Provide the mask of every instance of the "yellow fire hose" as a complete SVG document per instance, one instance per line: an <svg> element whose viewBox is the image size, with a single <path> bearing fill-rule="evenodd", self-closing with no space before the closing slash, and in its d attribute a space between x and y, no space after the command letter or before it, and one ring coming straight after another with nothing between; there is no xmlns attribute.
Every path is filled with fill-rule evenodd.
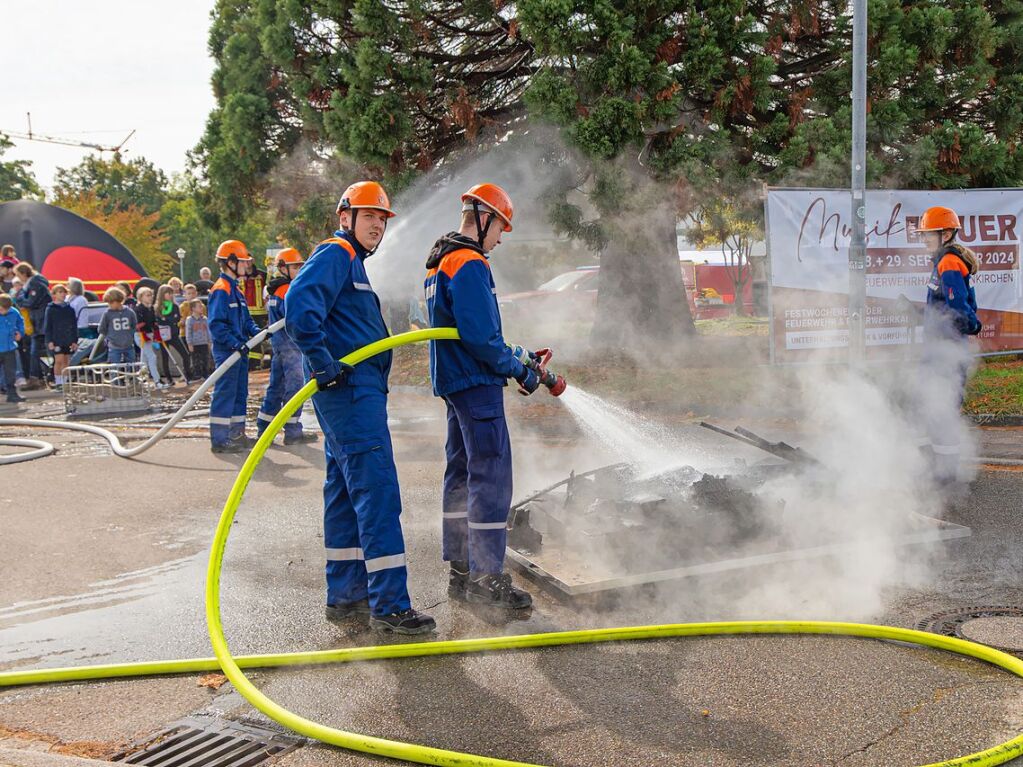
<svg viewBox="0 0 1023 767"><path fill-rule="evenodd" d="M258 440L236 478L216 529L207 572L206 611L209 634L216 658L198 659L0 673L0 687L106 678L188 673L221 669L239 691L257 710L302 735L351 750L424 764L464 767L538 767L528 764L395 741L340 730L306 719L280 706L257 689L243 672L241 668L262 668L444 655L629 640L695 636L753 634L808 634L862 637L910 643L976 658L1023 677L1023 660L981 644L909 629L852 623L799 621L749 621L661 625L570 631L549 633L293 653L233 657L226 642L220 615L220 576L227 539L248 482L274 438L294 412L317 391L315 381L310 381L283 407ZM391 348L432 339L457 339L454 329L428 329L394 336L359 349L342 360L353 365ZM1023 754L1023 734L992 748L925 767L985 766L1002 764Z"/></svg>

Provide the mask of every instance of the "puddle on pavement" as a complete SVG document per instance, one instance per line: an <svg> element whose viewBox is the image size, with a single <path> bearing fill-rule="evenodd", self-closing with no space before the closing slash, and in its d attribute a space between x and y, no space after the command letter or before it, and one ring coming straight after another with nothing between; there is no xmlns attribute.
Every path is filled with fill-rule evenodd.
<svg viewBox="0 0 1023 767"><path fill-rule="evenodd" d="M60 658L60 665L73 665L83 662L109 662L158 657L172 647L178 648L183 637L196 637L188 645L201 645L205 637L202 600L207 554L201 551L192 556L179 558L151 567L124 573L113 578L97 582L86 592L15 603L0 609L0 669L52 666L54 658ZM176 648L168 657L178 656ZM163 630L172 625L173 631Z"/></svg>

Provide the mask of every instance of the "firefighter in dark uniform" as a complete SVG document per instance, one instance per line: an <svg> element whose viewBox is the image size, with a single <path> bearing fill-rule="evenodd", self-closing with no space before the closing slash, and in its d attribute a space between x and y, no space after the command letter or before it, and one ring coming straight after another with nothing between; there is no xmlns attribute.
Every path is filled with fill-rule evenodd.
<svg viewBox="0 0 1023 767"><path fill-rule="evenodd" d="M431 327L456 327L461 340L430 341L430 363L434 394L446 400L448 424L443 502L443 557L450 564L449 591L451 598L508 609L522 609L531 606L530 594L514 586L503 568L512 488L512 456L502 394L509 378L517 380L521 392L528 395L538 389L539 378L504 341L489 253L512 228L513 205L505 190L494 184L478 184L463 194L461 228L438 239L428 258L425 291Z"/></svg>
<svg viewBox="0 0 1023 767"><path fill-rule="evenodd" d="M218 247L216 258L222 272L210 291L208 302L209 329L212 340L214 362L217 368L233 354L238 353L243 360L236 363L216 382L210 406L210 434L212 451L218 453L242 453L253 445L255 441L245 435L246 412L248 388L248 348L245 342L261 331L250 316L245 298L239 286L239 278L245 274L252 259L244 243L237 240L227 240Z"/></svg>
<svg viewBox="0 0 1023 767"><path fill-rule="evenodd" d="M977 302L972 280L979 267L978 258L970 249L955 241L961 225L957 214L948 207L934 206L924 212L916 230L932 255L932 272L928 284L923 316L924 346L922 357L924 376L922 384L933 393L938 386L947 389L948 397L933 394L925 404L924 416L934 477L943 487L957 484L960 460L959 429L956 422L963 401L972 353L968 338L980 333L982 324L977 315Z"/></svg>
<svg viewBox="0 0 1023 767"><path fill-rule="evenodd" d="M400 521L401 501L387 418L387 383L391 362L391 352L375 355L353 367L338 363L341 357L389 335L363 262L376 250L394 213L382 187L376 182L356 182L345 191L337 207L341 227L334 237L319 244L292 283L285 298L287 331L304 355L307 373L317 381L319 391L311 399L324 436L327 472L324 488L324 536L326 549L327 617L330 621L368 614L371 629L413 635L434 630L434 618L412 609L408 592L405 547Z"/></svg>
<svg viewBox="0 0 1023 767"><path fill-rule="evenodd" d="M285 330L281 329L271 335L272 357L270 375L263 402L257 416L257 432L260 436L283 406L301 389L305 382L301 352ZM285 299L292 281L299 272L305 262L298 250L287 247L276 256L276 265L277 276L267 286L268 295L265 303L268 314L268 321L271 325L285 318ZM311 443L317 440L315 432L305 432L301 423L302 407L284 425L284 445Z"/></svg>

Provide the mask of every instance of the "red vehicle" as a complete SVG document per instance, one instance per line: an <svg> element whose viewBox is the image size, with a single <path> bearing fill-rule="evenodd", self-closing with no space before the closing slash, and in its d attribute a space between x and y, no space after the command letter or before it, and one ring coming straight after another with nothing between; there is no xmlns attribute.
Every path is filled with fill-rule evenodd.
<svg viewBox="0 0 1023 767"><path fill-rule="evenodd" d="M559 275L541 285L535 290L510 294L498 298L503 319L513 321L535 315L550 318L587 322L591 321L596 307L599 266L585 266ZM734 289L728 269L721 264L699 264L683 259L680 263L687 300L694 319L705 319L729 316L733 313ZM752 311L752 285L748 282L744 287L743 298L747 315Z"/></svg>
<svg viewBox="0 0 1023 767"><path fill-rule="evenodd" d="M509 294L499 297L499 305L503 319L512 321L533 315L548 316L552 314L567 318L574 318L587 321L592 319L596 304L599 266L585 266L559 275L544 283L534 290Z"/></svg>

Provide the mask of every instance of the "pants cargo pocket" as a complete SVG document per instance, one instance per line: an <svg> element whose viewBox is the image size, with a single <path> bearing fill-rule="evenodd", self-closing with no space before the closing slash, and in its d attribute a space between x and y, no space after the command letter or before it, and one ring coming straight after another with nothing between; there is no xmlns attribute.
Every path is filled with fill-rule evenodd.
<svg viewBox="0 0 1023 767"><path fill-rule="evenodd" d="M507 436L507 430L502 403L489 404L473 406L469 408L471 420L471 434L475 455L482 458L490 458L498 456L506 448Z"/></svg>
<svg viewBox="0 0 1023 767"><path fill-rule="evenodd" d="M397 485L397 478L393 462L383 444L375 440L365 440L341 445L345 470L344 472L349 491L352 495L359 491L371 491L376 487Z"/></svg>

